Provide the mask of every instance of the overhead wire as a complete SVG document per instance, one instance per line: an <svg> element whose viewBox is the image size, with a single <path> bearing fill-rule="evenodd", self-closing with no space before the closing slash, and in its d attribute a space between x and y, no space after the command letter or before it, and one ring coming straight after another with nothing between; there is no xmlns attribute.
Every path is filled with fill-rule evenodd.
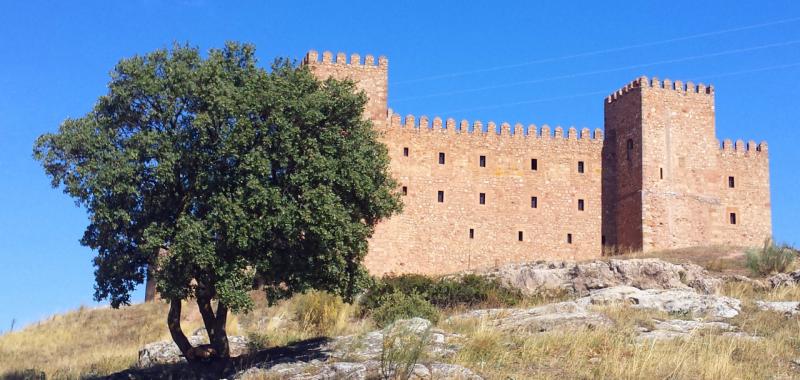
<svg viewBox="0 0 800 380"><path fill-rule="evenodd" d="M768 27L800 21L800 17L795 17L778 20L707 32L661 40L629 45L620 47L597 50L529 61L505 65L501 65L479 69L435 75L402 81L392 82L393 85L398 85L450 78L495 71L523 67L538 64L611 53L684 41L701 38L714 36L737 32Z"/></svg>
<svg viewBox="0 0 800 380"><path fill-rule="evenodd" d="M518 81L496 85L471 88L453 91L434 93L425 95L403 98L395 100L393 102L401 102L446 96L490 90L507 88L530 84L534 84L563 79L567 79L622 71L653 66L664 64L681 62L735 54L779 47L783 47L798 44L800 40L791 40L782 42L755 46L746 48L733 49L714 53L704 54L664 60L607 69L582 72L537 79L524 81Z"/></svg>
<svg viewBox="0 0 800 380"><path fill-rule="evenodd" d="M603 95L609 94L608 90L603 90L570 95L544 98L520 101L461 109L446 111L441 114L451 114L501 108L510 107L520 105L540 103L584 97L588 96ZM771 71L796 67L800 67L800 62L796 62L786 64L766 66L753 69L742 70L703 76L699 76L696 78L706 79L710 79L761 72Z"/></svg>

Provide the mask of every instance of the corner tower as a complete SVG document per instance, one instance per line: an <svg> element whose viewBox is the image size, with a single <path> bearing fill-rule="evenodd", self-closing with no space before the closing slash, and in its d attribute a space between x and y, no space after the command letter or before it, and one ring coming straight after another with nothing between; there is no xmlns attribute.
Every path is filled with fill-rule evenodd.
<svg viewBox="0 0 800 380"><path fill-rule="evenodd" d="M603 153L603 233L607 244L623 250L651 250L720 244L749 245L757 244L771 233L769 210L769 186L766 144L739 144L737 156L733 158L720 146L715 133L715 109L714 88L706 85L641 77L609 96L605 103L606 138Z"/></svg>
<svg viewBox="0 0 800 380"><path fill-rule="evenodd" d="M381 55L376 62L373 55L365 55L363 63L360 54L351 54L349 62L345 53L340 52L336 54L335 61L333 55L330 51L323 52L321 62L317 51L311 50L306 55L303 61L304 65L308 66L314 75L321 80L332 78L339 80L349 79L355 82L358 89L364 91L368 98L365 108L365 115L377 126L385 126L388 116L388 59Z"/></svg>

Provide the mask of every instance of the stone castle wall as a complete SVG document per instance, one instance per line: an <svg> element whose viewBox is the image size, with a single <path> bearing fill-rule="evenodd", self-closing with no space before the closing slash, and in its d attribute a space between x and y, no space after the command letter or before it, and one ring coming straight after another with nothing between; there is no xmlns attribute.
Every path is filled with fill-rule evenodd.
<svg viewBox="0 0 800 380"><path fill-rule="evenodd" d="M549 259L586 259L601 256L604 245L634 250L648 250L712 244L757 245L771 233L767 144L718 144L714 128L714 88L640 78L608 97L605 106L605 138L599 130L594 131L530 126L460 121L396 115L388 107L388 59L367 56L363 63L358 55L324 53L321 58L312 50L303 61L318 78L352 79L369 98L365 111L389 150L392 174L399 182L405 206L403 212L377 225L365 263L373 274L412 272L438 274L507 263ZM736 214L736 224L732 224L731 213ZM736 183L728 188L731 175Z"/></svg>
<svg viewBox="0 0 800 380"><path fill-rule="evenodd" d="M760 145L750 142L748 151L742 142L736 150L728 143L722 148L716 137L714 87L676 81L642 78L635 80L606 100L606 126L611 153L605 160L607 182L616 182L614 188L621 193L604 201L616 231L609 231L613 244L628 249L656 250L715 244L758 245L771 233L769 194L768 159L765 142ZM640 224L630 218L639 211L641 216ZM632 157L628 153L631 137L633 142ZM733 177L733 187L729 187L729 177ZM640 205L630 204L633 197ZM611 144L615 134L617 142Z"/></svg>

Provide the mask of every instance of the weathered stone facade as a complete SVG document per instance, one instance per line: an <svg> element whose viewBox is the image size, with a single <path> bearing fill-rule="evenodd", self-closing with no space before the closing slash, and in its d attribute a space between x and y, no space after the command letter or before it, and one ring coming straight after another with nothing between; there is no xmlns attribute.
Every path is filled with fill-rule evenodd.
<svg viewBox="0 0 800 380"><path fill-rule="evenodd" d="M438 274L501 264L546 259L586 259L601 256L604 246L648 250L714 244L756 245L771 234L767 144L725 143L722 150L714 132L714 88L640 78L606 98L605 118L606 138L600 130L582 130L516 125L460 121L448 119L396 115L388 107L388 60L367 55L363 63L359 55L332 54L310 51L303 62L320 78L353 79L369 98L365 112L388 147L393 175L399 181L405 206L404 212L378 224L365 264L373 274L412 272ZM729 187L729 177L733 177L733 187Z"/></svg>

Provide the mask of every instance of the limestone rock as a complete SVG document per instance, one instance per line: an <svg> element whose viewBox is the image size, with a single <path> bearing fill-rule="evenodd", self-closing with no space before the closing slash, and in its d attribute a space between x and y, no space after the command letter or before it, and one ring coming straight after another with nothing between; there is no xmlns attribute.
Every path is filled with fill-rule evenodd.
<svg viewBox="0 0 800 380"><path fill-rule="evenodd" d="M311 361L303 356L270 358L254 367L234 375L237 379L260 378L276 378L296 380L351 379L369 379L381 377L381 357L388 337L400 337L394 343L406 342L409 338L416 343L421 343L427 352L426 356L433 359L432 363L417 363L412 369L411 379L454 379L477 380L482 378L465 367L436 362L435 359L454 354L459 347L451 342L455 336L433 327L430 321L420 318L413 318L398 321L383 329L363 334L337 337L312 349L319 356Z"/></svg>
<svg viewBox="0 0 800 380"><path fill-rule="evenodd" d="M136 366L140 368L150 367L156 365L182 363L186 362L179 349L172 340L155 342L145 345L139 352L139 357ZM233 357L239 356L248 352L248 338L241 336L229 336L229 346ZM201 335L194 335L187 337L193 346L197 346L208 342L207 338Z"/></svg>
<svg viewBox="0 0 800 380"><path fill-rule="evenodd" d="M717 318L731 318L737 316L741 308L741 301L730 297L707 294L700 294L690 289L648 289L644 290L629 286L618 286L592 291L588 296L580 298L576 302L585 305L600 305L616 303L627 303L637 308L646 308L664 311L668 313L702 315Z"/></svg>
<svg viewBox="0 0 800 380"><path fill-rule="evenodd" d="M480 319L488 325L502 330L511 331L539 332L570 329L582 327L591 327L607 326L612 324L611 320L605 315L587 310L586 306L575 302L561 302L525 309L494 309L474 310L466 313L453 316L447 321L455 321L465 319Z"/></svg>
<svg viewBox="0 0 800 380"><path fill-rule="evenodd" d="M542 262L508 265L486 271L481 273L498 279L510 286L520 289L527 294L564 291L575 294L585 294L589 291L622 285L632 286L642 289L693 289L706 294L714 293L721 287L722 280L713 276L700 266L688 263L676 264L657 259L636 259L622 260L612 259L579 263L571 262Z"/></svg>
<svg viewBox="0 0 800 380"><path fill-rule="evenodd" d="M706 322L698 319L694 320L686 320L674 319L676 320L655 321L654 329L643 331L636 339L640 341L653 340L660 340L682 338L686 338L700 332L709 331L718 331L724 334L730 333L739 334L736 327L724 322Z"/></svg>
<svg viewBox="0 0 800 380"><path fill-rule="evenodd" d="M761 290L765 290L769 288L768 284L763 281L749 278L749 277L741 275L732 275L726 275L722 277L725 282L734 282L745 283L751 285L754 289Z"/></svg>
<svg viewBox="0 0 800 380"><path fill-rule="evenodd" d="M772 311L782 313L789 315L796 315L800 314L800 302L794 301L756 301L755 303L759 310L768 311Z"/></svg>
<svg viewBox="0 0 800 380"><path fill-rule="evenodd" d="M767 284L772 288L775 288L783 286L795 286L800 284L800 270L788 273L779 273L771 276L766 279Z"/></svg>

